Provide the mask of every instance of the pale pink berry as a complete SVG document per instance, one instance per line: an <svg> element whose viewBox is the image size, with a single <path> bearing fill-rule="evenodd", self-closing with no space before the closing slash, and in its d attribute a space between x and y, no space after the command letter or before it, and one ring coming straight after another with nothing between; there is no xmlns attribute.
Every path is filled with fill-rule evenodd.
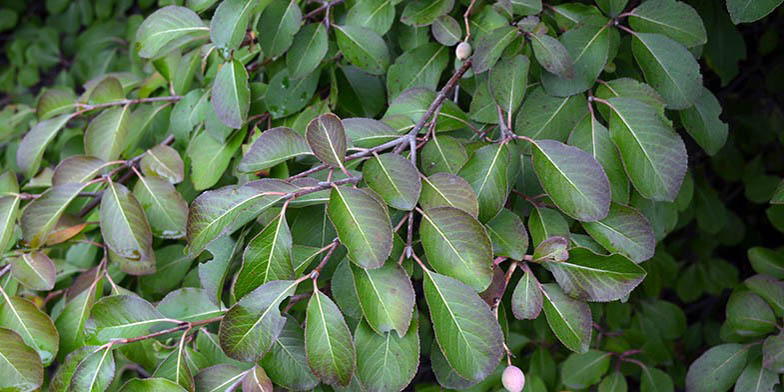
<svg viewBox="0 0 784 392"><path fill-rule="evenodd" d="M506 390L510 392L521 392L525 384L525 378L524 374L518 367L514 366L507 366L502 375L502 383Z"/></svg>
<svg viewBox="0 0 784 392"><path fill-rule="evenodd" d="M467 42L463 41L464 42L460 42L456 48L456 55L459 60L464 60L468 58L471 54L472 53L472 49L471 45Z"/></svg>

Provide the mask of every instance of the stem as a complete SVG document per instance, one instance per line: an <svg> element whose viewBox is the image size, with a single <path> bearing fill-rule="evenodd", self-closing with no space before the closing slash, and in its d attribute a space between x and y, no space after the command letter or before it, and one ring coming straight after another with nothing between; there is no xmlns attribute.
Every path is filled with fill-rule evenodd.
<svg viewBox="0 0 784 392"><path fill-rule="evenodd" d="M98 109L115 106L144 103L155 102L168 102L179 101L183 97L175 95L173 96L154 97L135 99L127 99L99 104L90 105L84 104L77 104L81 109L71 115L71 119L87 112Z"/></svg>
<svg viewBox="0 0 784 392"><path fill-rule="evenodd" d="M330 248L327 253L322 259L318 266L313 270L311 272L308 276L314 281L314 285L321 271L327 263L331 257L337 247L339 243L339 239L335 238L330 245Z"/></svg>
<svg viewBox="0 0 784 392"><path fill-rule="evenodd" d="M195 327L223 320L224 315L219 316L203 320L191 322L185 322L175 327L174 327L156 332L131 338L126 338L114 340L110 343L113 345L134 343L135 342L152 338L183 330L189 330Z"/></svg>
<svg viewBox="0 0 784 392"><path fill-rule="evenodd" d="M312 11L311 11L304 16L303 19L306 19L311 18L320 13L326 11L330 8L334 6L344 2L346 0L332 0L317 8Z"/></svg>

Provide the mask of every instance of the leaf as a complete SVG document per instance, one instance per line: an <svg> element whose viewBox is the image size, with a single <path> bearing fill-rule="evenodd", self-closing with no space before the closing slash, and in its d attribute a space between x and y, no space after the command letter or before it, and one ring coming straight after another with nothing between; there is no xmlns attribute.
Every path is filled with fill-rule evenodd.
<svg viewBox="0 0 784 392"><path fill-rule="evenodd" d="M576 389L584 389L598 383L609 368L612 355L609 353L596 350L590 350L584 353L573 353L561 364L561 372L564 376L563 382L565 386Z"/></svg>
<svg viewBox="0 0 784 392"><path fill-rule="evenodd" d="M173 321L166 318L147 301L135 295L115 295L102 298L93 305L90 314L90 318L85 329L85 333L89 341L100 344L106 343L115 339L136 337L146 334L154 326L159 326Z"/></svg>
<svg viewBox="0 0 784 392"><path fill-rule="evenodd" d="M322 23L312 23L306 25L294 36L292 45L286 54L286 64L291 78L296 79L304 78L317 69L319 65L326 55L328 51L328 35L326 29Z"/></svg>
<svg viewBox="0 0 784 392"><path fill-rule="evenodd" d="M148 176L154 176L162 178L166 180L172 184L176 184L184 180L184 165L177 150L164 144L159 144L145 152L139 164L142 173Z"/></svg>
<svg viewBox="0 0 784 392"><path fill-rule="evenodd" d="M436 93L431 90L420 88L413 88L403 92L399 95L390 103L385 116L388 118L394 115L403 115L411 119L413 123L420 121L421 117L426 113L430 105L436 97ZM470 125L468 117L457 104L450 100L444 100L437 119L436 131L443 132L464 128Z"/></svg>
<svg viewBox="0 0 784 392"><path fill-rule="evenodd" d="M528 75L530 64L528 57L520 55L501 60L490 70L488 82L493 96L496 102L511 118L511 114L515 113L522 102L527 86Z"/></svg>
<svg viewBox="0 0 784 392"><path fill-rule="evenodd" d="M644 33L659 33L681 43L687 47L693 47L707 43L707 34L701 18L697 12L691 6L684 2L672 0L657 0L653 2L642 4L634 9L629 16L629 24L636 31Z"/></svg>
<svg viewBox="0 0 784 392"><path fill-rule="evenodd" d="M542 207L536 207L529 216L528 227L533 241L533 245L537 246L542 242L554 236L564 237L568 240L570 236L568 223L562 214L553 209Z"/></svg>
<svg viewBox="0 0 784 392"><path fill-rule="evenodd" d="M160 178L139 176L133 191L139 204L144 210L150 226L151 231L157 238L181 238L185 236L188 207L187 203L170 183Z"/></svg>
<svg viewBox="0 0 784 392"><path fill-rule="evenodd" d="M42 157L48 145L71 118L67 113L44 121L38 122L24 137L19 144L16 155L16 162L22 172L29 178L34 176L38 171Z"/></svg>
<svg viewBox="0 0 784 392"><path fill-rule="evenodd" d="M386 44L379 34L374 31L364 27L352 25L348 25L344 26L334 25L338 47L350 63L373 75L381 75L385 73L390 61L390 55Z"/></svg>
<svg viewBox="0 0 784 392"><path fill-rule="evenodd" d="M257 235L249 242L243 253L243 261L242 266L236 277L233 291L235 298L241 298L263 284L272 281L290 279L294 277L294 271L291 258L292 248L292 239L285 215L281 215L273 220Z"/></svg>
<svg viewBox="0 0 784 392"><path fill-rule="evenodd" d="M146 18L137 31L136 36L137 48L141 57L148 58L156 57L175 47L185 39L196 39L207 36L209 30L196 13L184 7L178 6L167 6L156 11Z"/></svg>
<svg viewBox="0 0 784 392"><path fill-rule="evenodd" d="M106 77L95 86L91 92L88 102L90 104L101 104L118 101L125 99L125 95L123 87L120 81L114 77Z"/></svg>
<svg viewBox="0 0 784 392"><path fill-rule="evenodd" d="M122 184L110 182L101 201L100 216L101 233L108 248L118 255L131 261L133 265L127 266L123 271L133 274L145 274L154 272L155 266L155 259L152 246L152 236L151 229L141 206L135 197Z"/></svg>
<svg viewBox="0 0 784 392"><path fill-rule="evenodd" d="M265 354L261 362L270 379L277 385L293 390L309 390L315 387L319 382L310 370L307 363L305 349L304 331L293 318L287 317L284 326L269 352Z"/></svg>
<svg viewBox="0 0 784 392"><path fill-rule="evenodd" d="M661 391L663 392L674 391L673 381L668 374L656 368L646 366L642 368L641 385L641 392L657 392Z"/></svg>
<svg viewBox="0 0 784 392"><path fill-rule="evenodd" d="M752 267L757 273L768 275L780 279L784 279L784 254L763 247L757 246L747 249L747 256Z"/></svg>
<svg viewBox="0 0 784 392"><path fill-rule="evenodd" d="M345 187L333 187L328 205L328 215L336 230L341 243L347 248L349 259L358 266L372 269L382 266L391 253L393 242L392 229L386 208L371 194L363 190L343 186Z"/></svg>
<svg viewBox="0 0 784 392"><path fill-rule="evenodd" d="M55 325L60 335L60 360L68 353L84 345L84 335L83 330L90 314L90 310L96 298L96 293L102 292L102 285L98 268L94 268L79 276L71 287L67 290L67 301L62 312L55 318Z"/></svg>
<svg viewBox="0 0 784 392"><path fill-rule="evenodd" d="M241 186L229 186L212 191L203 192L192 202L188 218L187 232L188 246L188 254L195 257L200 253L214 240L222 235L227 234L256 218L263 211L283 198L277 193L286 193L296 191L296 187L283 181L275 179L264 179L247 183Z"/></svg>
<svg viewBox="0 0 784 392"><path fill-rule="evenodd" d="M22 211L21 224L23 239L31 248L35 249L46 243L51 232L70 203L77 197L78 193L83 191L89 184L72 183L63 185L54 186L48 189L39 197L34 200Z"/></svg>
<svg viewBox="0 0 784 392"><path fill-rule="evenodd" d="M415 26L424 26L432 24L438 17L446 14L451 11L454 5L454 0L435 0L431 1L423 0L415 0L406 4L400 19L402 23Z"/></svg>
<svg viewBox="0 0 784 392"><path fill-rule="evenodd" d="M441 386L452 389L465 389L477 384L477 381L470 381L460 376L451 366L445 357L437 342L434 341L431 346L430 350L431 354L431 366L436 379Z"/></svg>
<svg viewBox="0 0 784 392"><path fill-rule="evenodd" d="M516 28L509 26L505 26L494 29L491 33L483 34L477 41L473 58L472 68L475 74L480 74L492 68L496 63L505 49L520 33Z"/></svg>
<svg viewBox="0 0 784 392"><path fill-rule="evenodd" d="M729 343L715 346L706 351L694 362L689 367L685 381L686 388L690 391L696 392L709 391L727 391L736 381L746 364L747 360L748 348L734 343Z"/></svg>
<svg viewBox="0 0 784 392"><path fill-rule="evenodd" d="M738 392L745 391L760 392L773 390L775 385L779 383L779 376L773 372L762 367L762 363L760 358L757 358L749 363L739 377L736 382L734 390Z"/></svg>
<svg viewBox="0 0 784 392"><path fill-rule="evenodd" d="M534 261L538 263L549 262L559 262L566 261L569 257L569 250L568 252L569 243L566 238L559 236L554 236L545 239L538 244L534 250L532 257Z"/></svg>
<svg viewBox="0 0 784 392"><path fill-rule="evenodd" d="M662 119L653 107L635 99L625 98L611 98L607 101L612 112L609 122L611 138L619 148L624 165L634 187L643 197L659 201L672 201L676 197L687 168L687 154L682 140Z"/></svg>
<svg viewBox="0 0 784 392"><path fill-rule="evenodd" d="M592 322L590 309L586 303L572 298L566 295L558 285L552 283L542 284L543 294L543 308L548 323L551 329L559 340L569 349L577 353L587 352L589 348L591 337Z"/></svg>
<svg viewBox="0 0 784 392"><path fill-rule="evenodd" d="M703 87L701 94L694 103L694 106L679 112L681 121L684 127L693 139L710 155L715 155L724 145L728 136L728 125L722 121L719 117L722 111L721 107L717 99L708 89Z"/></svg>
<svg viewBox="0 0 784 392"><path fill-rule="evenodd" d="M419 198L422 185L418 171L411 161L398 154L386 153L375 157L367 161L363 166L363 178L370 188L377 192L386 202L390 206L399 210L410 211L414 209Z"/></svg>
<svg viewBox="0 0 784 392"><path fill-rule="evenodd" d="M187 391L175 382L164 378L147 378L145 379L133 378L123 384L119 391L122 392L183 392Z"/></svg>
<svg viewBox="0 0 784 392"><path fill-rule="evenodd" d="M546 264L558 283L568 295L585 300L607 302L622 298L629 294L635 287L641 283L646 274L645 270L635 264L630 260L620 255L601 256L594 253L587 249L577 247L569 250L569 260L561 262Z"/></svg>
<svg viewBox="0 0 784 392"><path fill-rule="evenodd" d="M613 203L606 218L593 222L583 222L582 225L588 234L610 252L622 254L636 263L640 263L653 257L655 250L655 239L652 227L646 217L632 208Z"/></svg>
<svg viewBox="0 0 784 392"><path fill-rule="evenodd" d="M254 392L268 392L273 390L273 386L272 382L267 375L263 367L256 365L253 370L247 373L242 382L242 387L243 391Z"/></svg>
<svg viewBox="0 0 784 392"><path fill-rule="evenodd" d="M302 21L302 14L299 5L295 2L271 2L262 14L258 24L258 31L267 33L260 34L258 40L265 57L270 58L278 57L288 50L291 45L295 35L299 31Z"/></svg>
<svg viewBox="0 0 784 392"><path fill-rule="evenodd" d="M224 391L232 388L236 388L242 381L246 373L238 367L228 364L218 364L203 369L194 377L195 384L199 391Z"/></svg>
<svg viewBox="0 0 784 392"><path fill-rule="evenodd" d="M39 120L46 120L55 116L72 112L76 105L76 98L73 91L66 89L52 88L45 91L38 100L36 110Z"/></svg>
<svg viewBox="0 0 784 392"><path fill-rule="evenodd" d="M388 68L386 82L388 98L393 99L408 88L426 88L432 90L436 89L441 75L449 62L449 52L447 47L433 43L426 43L408 51L397 57L394 63Z"/></svg>
<svg viewBox="0 0 784 392"><path fill-rule="evenodd" d="M545 34L532 33L527 35L530 40L534 54L541 66L549 72L565 78L571 78L574 74L574 61L569 53L561 42L554 38Z"/></svg>
<svg viewBox="0 0 784 392"><path fill-rule="evenodd" d="M401 266L397 266L396 260L389 260L382 267L375 269L365 269L354 265L350 265L353 276L354 284L361 308L368 325L377 333L382 335L393 330L397 331L398 336L403 337L407 332L411 323L412 313L415 303L415 293L410 279Z"/></svg>
<svg viewBox="0 0 784 392"><path fill-rule="evenodd" d="M331 299L316 289L311 296L307 306L305 325L305 346L307 358L307 362L314 374L323 382L330 385L348 385L355 369L356 355L353 339L340 311Z"/></svg>
<svg viewBox="0 0 784 392"><path fill-rule="evenodd" d="M542 81L544 88L549 94L559 96L568 96L583 92L593 86L596 80L607 64L613 33L609 24L605 22L603 18L599 18L586 21L584 25L569 30L560 36L559 40L573 60L573 73L569 75L556 75L545 71L542 76Z"/></svg>
<svg viewBox="0 0 784 392"><path fill-rule="evenodd" d="M748 291L735 291L730 297L727 303L726 310L726 317L728 322L739 334L748 335L761 335L769 333L775 329L776 323L776 318L773 311L770 307L761 297Z"/></svg>
<svg viewBox="0 0 784 392"><path fill-rule="evenodd" d="M459 280L468 285L477 292L482 292L489 286L492 279L492 247L489 236L482 225L472 217L461 210L450 207L436 207L423 212L420 227L420 237L429 262L437 271Z"/></svg>
<svg viewBox="0 0 784 392"><path fill-rule="evenodd" d="M460 24L455 19L448 15L441 15L431 25L431 32L436 41L441 44L448 47L456 45L461 41L463 34Z"/></svg>
<svg viewBox="0 0 784 392"><path fill-rule="evenodd" d="M307 142L314 154L323 162L333 167L342 167L345 160L345 156L347 145L346 133L342 122L338 117L332 114L323 114L312 120L307 126L306 137Z"/></svg>
<svg viewBox="0 0 784 392"><path fill-rule="evenodd" d="M527 95L518 113L514 123L514 130L516 134L530 137L535 140L546 139L565 141L568 137L570 132L588 112L585 97L581 94L568 97L553 97L547 94L543 88L537 87Z"/></svg>
<svg viewBox="0 0 784 392"><path fill-rule="evenodd" d="M569 144L579 148L588 153L598 162L600 163L606 174L610 183L610 188L613 202L623 204L627 204L629 200L629 181L622 162L617 148L611 139L610 134L606 127L600 123L597 119L587 116L575 127L569 137Z"/></svg>
<svg viewBox="0 0 784 392"><path fill-rule="evenodd" d="M605 218L609 212L611 198L609 181L600 164L589 154L577 148L552 140L539 140L533 144L533 159L534 169L542 187L559 209L571 217L581 221L595 221Z"/></svg>
<svg viewBox="0 0 784 392"><path fill-rule="evenodd" d="M510 164L510 156L509 149L506 144L491 144L476 150L474 154L460 171L459 175L471 185L477 197L479 204L479 220L485 222L494 217L503 207L507 199L508 179L507 174Z"/></svg>
<svg viewBox="0 0 784 392"><path fill-rule="evenodd" d="M227 311L220 324L219 335L221 348L231 358L245 362L254 362L259 360L271 347L283 328L286 319L280 314L279 308L281 301L294 294L297 284L293 281L271 281L257 288L249 294L243 297Z"/></svg>
<svg viewBox="0 0 784 392"><path fill-rule="evenodd" d="M503 353L503 334L499 325L488 305L468 286L454 279L424 269L424 293L428 306L437 343L449 364L459 376L471 381L480 381L487 377L497 366Z"/></svg>
<svg viewBox="0 0 784 392"><path fill-rule="evenodd" d="M381 35L385 35L395 21L395 0L365 0L367 1L356 2L348 11L345 22L349 25L355 25L364 27L372 30Z"/></svg>
<svg viewBox="0 0 784 392"><path fill-rule="evenodd" d="M223 305L219 306L213 303L209 292L201 288L183 287L171 291L157 304L156 309L164 316L182 321L190 322L203 320L222 315L224 312Z"/></svg>
<svg viewBox="0 0 784 392"><path fill-rule="evenodd" d="M23 253L17 256L10 257L9 261L12 266L11 272L12 276L29 289L34 290L52 290L54 286L56 275L55 266L52 260L45 254L39 251L35 251L30 253Z"/></svg>
<svg viewBox="0 0 784 392"><path fill-rule="evenodd" d="M19 213L19 207L21 202L21 198L17 196L6 196L4 197L0 197L0 249L4 250L8 249L8 245L12 238L16 239L15 231L16 223Z"/></svg>
<svg viewBox="0 0 784 392"><path fill-rule="evenodd" d="M193 391L195 388L194 380L189 366L184 344L184 340L180 339L178 344L158 365L150 377L157 378L161 378L171 380L187 390Z"/></svg>
<svg viewBox="0 0 784 392"><path fill-rule="evenodd" d="M248 83L248 74L243 64L237 60L233 60L230 62L224 63L218 71L212 88L210 101L215 112L222 123L229 127L237 129L242 127L247 118L249 109L250 99L250 91Z"/></svg>
<svg viewBox="0 0 784 392"><path fill-rule="evenodd" d="M44 381L43 368L40 358L33 349L26 345L20 336L12 330L4 328L0 328L0 371L5 377L0 378L0 388L11 390L28 391L32 391L41 387Z"/></svg>
<svg viewBox="0 0 784 392"><path fill-rule="evenodd" d="M436 173L430 176L422 178L423 184L419 202L423 209L427 210L438 207L453 207L462 210L477 219L479 212L479 208L478 201L470 185L461 177L447 173Z"/></svg>
<svg viewBox="0 0 784 392"><path fill-rule="evenodd" d="M526 229L518 215L504 208L497 216L487 223L486 228L489 235L492 241L494 255L508 257L515 260L522 260L527 252L529 239Z"/></svg>
<svg viewBox="0 0 784 392"><path fill-rule="evenodd" d="M780 335L772 335L765 338L762 348L763 367L777 373L781 373L784 369L784 336Z"/></svg>
<svg viewBox="0 0 784 392"><path fill-rule="evenodd" d="M125 140L128 133L130 118L130 113L129 104L122 107L116 107L105 110L90 122L84 135L85 154L97 157L105 161L112 161L117 159L123 150L125 145Z"/></svg>
<svg viewBox="0 0 784 392"><path fill-rule="evenodd" d="M218 182L229 164L234 154L240 147L244 139L246 131L242 130L234 132L231 136L225 143L217 140L205 132L201 133L192 140L187 152L191 162L191 180L195 189L200 191L211 187Z"/></svg>
<svg viewBox="0 0 784 392"><path fill-rule="evenodd" d="M357 364L356 375L362 385L369 390L385 391L392 390L403 390L413 379L418 369L419 363L420 345L418 321L415 317L406 332L401 336L388 332L380 335L376 333L364 321L358 324L354 333L357 350Z"/></svg>
<svg viewBox="0 0 784 392"><path fill-rule="evenodd" d="M524 273L518 282L513 292L511 300L511 306L514 317L520 320L528 319L532 320L538 318L542 309L543 301L542 290L538 281L533 273L530 269L524 269Z"/></svg>
<svg viewBox="0 0 784 392"><path fill-rule="evenodd" d="M282 118L298 112L302 109L306 107L318 87L320 72L317 70L299 79L292 79L287 68L282 70L275 74L269 82L269 86L264 97L264 104L274 119Z"/></svg>
<svg viewBox="0 0 784 392"><path fill-rule="evenodd" d="M619 371L613 371L612 373L606 376L598 386L598 392L628 392L628 385L625 376Z"/></svg>
<svg viewBox="0 0 784 392"><path fill-rule="evenodd" d="M732 20L732 22L736 24L753 22L763 18L775 10L782 2L782 0L727 0L726 2L728 11Z"/></svg>
<svg viewBox="0 0 784 392"><path fill-rule="evenodd" d="M448 136L438 136L434 134L433 138L428 142L422 150L421 157L421 163L422 173L426 175L431 175L443 172L447 173L456 174L468 160L468 155L464 146L455 138Z"/></svg>
<svg viewBox="0 0 784 392"><path fill-rule="evenodd" d="M3 297L3 301L0 305L0 327L16 332L27 346L31 347L37 352L41 362L44 366L48 366L54 360L59 348L59 335L58 331L47 314L40 310L31 301L16 296L10 297L4 291L0 291Z"/></svg>
<svg viewBox="0 0 784 392"><path fill-rule="evenodd" d="M702 78L698 64L692 55L685 47L665 36L659 34L641 33L634 33L632 41L632 51L637 62L644 74L646 81L658 91L665 100L669 109L685 109L693 105L702 93Z"/></svg>
<svg viewBox="0 0 784 392"><path fill-rule="evenodd" d="M257 6L256 2L244 0L227 0L221 2L215 11L210 24L210 38L217 48L235 50L239 48L245 36L249 17Z"/></svg>

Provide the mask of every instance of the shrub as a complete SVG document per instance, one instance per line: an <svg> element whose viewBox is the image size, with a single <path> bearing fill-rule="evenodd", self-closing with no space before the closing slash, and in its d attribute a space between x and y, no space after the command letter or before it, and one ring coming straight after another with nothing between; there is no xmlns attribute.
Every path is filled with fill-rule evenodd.
<svg viewBox="0 0 784 392"><path fill-rule="evenodd" d="M251 1L54 0L36 5L14 0L0 14L5 50L0 86L7 94L2 111L3 173L0 177L0 247L5 252L0 274L0 324L1 390L263 390L393 390L433 388L528 391L574 389L672 391L748 390L751 381L771 391L783 371L778 319L784 311L784 254L740 229L763 218L781 229L781 160L764 151L764 138L729 139L719 98L704 83L731 94L747 74L735 79L746 48L736 24L756 21L771 13L781 1L727 0L726 10L711 1L631 0L584 2L411 0ZM735 189L742 179L746 199L766 207L747 222L719 184ZM729 291L725 324L692 312L706 300L724 299ZM746 249L755 275L739 283L750 269L718 258L723 245ZM777 103L778 85L773 79L763 101ZM778 41L768 37L763 50L773 54ZM776 109L751 108L776 120Z"/></svg>

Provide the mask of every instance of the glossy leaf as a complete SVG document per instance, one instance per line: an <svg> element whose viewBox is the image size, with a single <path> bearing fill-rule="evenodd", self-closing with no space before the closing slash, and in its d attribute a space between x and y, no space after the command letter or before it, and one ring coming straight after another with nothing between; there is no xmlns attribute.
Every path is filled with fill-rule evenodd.
<svg viewBox="0 0 784 392"><path fill-rule="evenodd" d="M21 219L21 226L24 241L32 248L37 248L46 243L50 234L70 203L86 188L87 184L71 183L52 187L32 202L24 209Z"/></svg>
<svg viewBox="0 0 784 392"><path fill-rule="evenodd" d="M404 336L408 331L415 302L415 293L409 277L401 267L397 265L396 260L386 261L385 266L375 269L365 269L352 264L351 269L353 276L354 284L362 311L370 327L377 333L382 334L395 330L400 337Z"/></svg>
<svg viewBox="0 0 784 392"><path fill-rule="evenodd" d="M697 360L690 365L685 381L686 387L689 391L701 392L703 391L728 390L735 382L740 375L746 365L748 349L739 344L731 343L716 346L703 353Z"/></svg>
<svg viewBox="0 0 784 392"><path fill-rule="evenodd" d="M655 250L655 239L653 230L647 218L637 211L631 208L616 204L612 204L608 215L603 219L593 222L583 222L582 225L588 234L610 252L617 252L627 257L636 263L640 263L653 257Z"/></svg>
<svg viewBox="0 0 784 392"><path fill-rule="evenodd" d="M511 306L514 317L521 320L526 319L537 319L543 307L543 299L542 290L538 281L532 271L529 269L524 271L523 275L518 282L512 294Z"/></svg>
<svg viewBox="0 0 784 392"><path fill-rule="evenodd" d="M371 269L380 267L389 256L393 245L392 229L386 208L371 193L358 189L343 186L332 189L328 206L328 215L336 230L341 243L347 248L350 260L358 266Z"/></svg>
<svg viewBox="0 0 784 392"><path fill-rule="evenodd" d="M409 160L398 154L384 154L371 159L363 165L363 180L384 199L389 206L401 210L410 211L415 207L419 198L422 185L417 169Z"/></svg>
<svg viewBox="0 0 784 392"><path fill-rule="evenodd" d="M243 253L243 261L242 266L236 277L233 289L235 297L241 298L263 284L272 281L289 279L293 278L294 272L291 256L292 250L292 238L285 215L281 215L273 220L256 236L250 240Z"/></svg>
<svg viewBox="0 0 784 392"><path fill-rule="evenodd" d="M157 238L181 238L185 236L188 207L187 203L176 189L168 182L160 178L139 176L138 180L134 188L134 195L145 212L152 232Z"/></svg>
<svg viewBox="0 0 784 392"><path fill-rule="evenodd" d="M319 116L310 122L307 127L306 136L307 143L312 151L320 160L329 165L335 167L342 167L344 162L347 145L346 133L342 122L337 116L330 114L325 114Z"/></svg>
<svg viewBox="0 0 784 392"><path fill-rule="evenodd" d="M247 120L250 100L250 91L248 83L248 74L243 64L236 60L223 64L216 75L214 84L212 89L210 101L214 110L221 122L227 126L237 129L242 127L243 123Z"/></svg>
<svg viewBox="0 0 784 392"><path fill-rule="evenodd" d="M125 272L133 274L145 274L154 272L155 266L155 259L152 244L152 232L141 205L133 195L123 185L116 183L110 183L101 202L100 215L101 233L108 247L118 255L132 261L133 265L125 266Z"/></svg>
<svg viewBox="0 0 784 392"><path fill-rule="evenodd" d="M507 172L511 161L509 149L505 144L494 144L479 148L459 172L460 177L464 178L472 187L477 197L479 204L479 220L484 222L494 217L501 209L506 202L508 182Z"/></svg>
<svg viewBox="0 0 784 392"><path fill-rule="evenodd" d="M47 314L40 310L30 301L17 296L9 297L5 292L1 292L3 301L0 305L0 326L17 333L27 346L32 347L38 354L41 363L48 365L54 360L59 348L59 335L58 331Z"/></svg>
<svg viewBox="0 0 784 392"><path fill-rule="evenodd" d="M706 32L702 20L696 11L685 2L673 0L658 0L651 3L642 4L633 10L629 18L629 23L635 31L646 33L660 33L689 47L705 44L707 40Z"/></svg>
<svg viewBox="0 0 784 392"><path fill-rule="evenodd" d="M477 219L479 212L479 206L478 201L470 185L461 177L447 173L436 173L428 177L422 179L422 189L419 201L420 204L425 210L438 207L453 207L462 210Z"/></svg>
<svg viewBox="0 0 784 392"><path fill-rule="evenodd" d="M591 338L591 333L592 325L590 309L586 303L572 298L566 295L560 287L555 284L549 283L542 285L543 301L543 306L544 312L551 329L559 340L568 348L573 351L580 353L588 350Z"/></svg>
<svg viewBox="0 0 784 392"><path fill-rule="evenodd" d="M353 25L340 26L334 25L337 39L337 45L346 57L352 64L369 73L375 75L380 75L386 72L390 62L390 55L386 44L382 38L374 31L364 27Z"/></svg>
<svg viewBox="0 0 784 392"><path fill-rule="evenodd" d="M388 332L380 335L376 333L364 322L360 322L357 326L354 333L357 350L357 363L356 376L364 386L370 390L402 390L412 381L418 369L420 348L418 321L415 317L406 332L401 336Z"/></svg>
<svg viewBox="0 0 784 392"><path fill-rule="evenodd" d="M137 31L136 39L140 57L151 58L165 53L172 43L178 43L184 39L206 37L209 31L197 14L187 8L178 6L168 6L158 10L145 19Z"/></svg>
<svg viewBox="0 0 784 392"><path fill-rule="evenodd" d="M163 144L159 144L149 150L143 155L139 165L143 174L150 176L156 176L165 179L171 183L176 184L180 182L184 179L184 164L178 152L173 148Z"/></svg>
<svg viewBox="0 0 784 392"><path fill-rule="evenodd" d="M70 119L70 115L64 114L38 123L26 134L19 144L16 156L16 162L19 167L27 177L31 177L37 173L45 150L49 144Z"/></svg>
<svg viewBox="0 0 784 392"><path fill-rule="evenodd" d="M90 313L90 319L85 332L89 340L102 344L118 338L130 338L146 334L154 326L165 325L172 322L165 317L148 302L136 295L115 295L100 299L94 304Z"/></svg>
<svg viewBox="0 0 784 392"><path fill-rule="evenodd" d="M0 328L0 370L6 377L0 378L0 388L11 390L30 391L38 389L42 385L44 380L43 367L40 358L36 352L28 346L25 343L19 335L10 329Z"/></svg>
<svg viewBox="0 0 784 392"><path fill-rule="evenodd" d="M665 100L669 109L684 109L692 106L701 94L702 77L697 62L684 46L663 35L647 33L635 33L632 42L632 48L634 56L643 72L647 82L657 90Z"/></svg>
<svg viewBox="0 0 784 392"><path fill-rule="evenodd" d="M315 70L327 54L328 48L328 37L326 29L322 23L313 23L304 26L294 37L292 46L286 53L286 63L289 70L290 77L294 79L300 79L308 75Z"/></svg>
<svg viewBox="0 0 784 392"><path fill-rule="evenodd" d="M323 383L333 385L348 385L355 369L356 353L353 339L340 311L333 301L317 289L311 296L307 306L305 326L305 348L307 356L307 362L311 369Z"/></svg>
<svg viewBox="0 0 784 392"><path fill-rule="evenodd" d="M284 53L292 44L295 34L299 31L302 19L302 14L298 4L290 2L270 2L262 14L258 25L259 31L268 33L259 35L259 43L265 56L271 58L277 57Z"/></svg>
<svg viewBox="0 0 784 392"><path fill-rule="evenodd" d="M12 276L26 287L32 290L50 290L54 287L56 275L55 265L51 259L45 254L39 251L35 251L30 253L23 253L20 255L11 257L10 262L12 266L11 271Z"/></svg>
<svg viewBox="0 0 784 392"><path fill-rule="evenodd" d="M304 331L293 318L287 317L283 327L269 352L262 358L261 363L271 380L276 384L292 390L309 390L315 387L319 382L310 370L306 361Z"/></svg>

